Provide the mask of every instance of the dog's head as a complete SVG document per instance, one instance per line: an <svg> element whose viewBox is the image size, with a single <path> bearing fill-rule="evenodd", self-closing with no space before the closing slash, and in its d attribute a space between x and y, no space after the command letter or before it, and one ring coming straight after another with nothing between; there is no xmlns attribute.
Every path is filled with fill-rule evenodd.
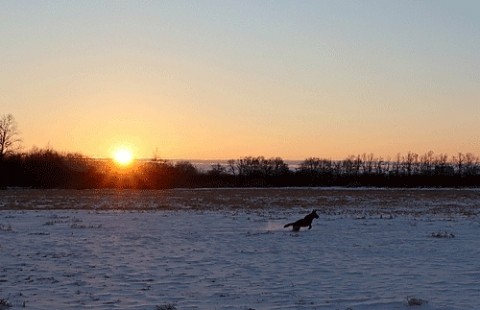
<svg viewBox="0 0 480 310"><path fill-rule="evenodd" d="M315 209L314 209L311 214L315 217L314 218L318 219L319 218L318 214L317 214Z"/></svg>

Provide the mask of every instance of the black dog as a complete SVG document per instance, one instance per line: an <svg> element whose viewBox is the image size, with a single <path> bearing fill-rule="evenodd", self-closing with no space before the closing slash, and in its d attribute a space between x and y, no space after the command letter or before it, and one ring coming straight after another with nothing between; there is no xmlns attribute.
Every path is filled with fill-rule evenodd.
<svg viewBox="0 0 480 310"><path fill-rule="evenodd" d="M313 211L302 219L299 220L295 222L291 223L285 225L284 228L291 226L293 226L292 230L295 231L299 231L300 229L300 227L304 227L308 226L309 228L307 229L311 229L312 227L312 223L313 219L318 219L319 217L315 210L313 210Z"/></svg>

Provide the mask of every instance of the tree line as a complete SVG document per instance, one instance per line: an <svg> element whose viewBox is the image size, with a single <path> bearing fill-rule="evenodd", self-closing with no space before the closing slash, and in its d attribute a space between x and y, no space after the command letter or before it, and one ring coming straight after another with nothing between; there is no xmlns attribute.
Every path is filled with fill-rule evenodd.
<svg viewBox="0 0 480 310"><path fill-rule="evenodd" d="M17 187L50 188L118 188L151 189L209 187L274 187L301 186L389 187L480 187L480 159L472 153L459 153L454 156L429 152L420 155L416 153L399 154L393 159L386 159L370 154L351 155L342 160L334 160L316 157L310 157L302 161L295 167L291 167L280 157L266 158L262 156L249 156L214 164L206 171L200 170L188 161L172 162L155 158L148 160L138 160L129 168L122 168L114 164L112 160L93 159L76 153L60 153L52 149L35 149L28 152L21 152L17 145L21 142L15 120L11 115L0 116L0 188Z"/></svg>
<svg viewBox="0 0 480 310"><path fill-rule="evenodd" d="M480 162L478 157L470 153L466 154L460 153L455 156L437 155L429 152L420 156L414 153L401 154L394 160L384 160L371 154L355 155L339 161L314 157L303 160L297 167L291 168L281 157L267 158L262 156L254 157L250 156L212 165L209 170L200 170L188 161L173 162L158 159L146 160L138 160L128 168L119 167L112 160L91 158L78 154L62 154L51 149L38 149L25 153L13 153L3 157L0 161L0 188L14 187L96 189L105 188L157 189L178 188L225 187L302 187L310 186L377 187L476 187L480 185Z"/></svg>

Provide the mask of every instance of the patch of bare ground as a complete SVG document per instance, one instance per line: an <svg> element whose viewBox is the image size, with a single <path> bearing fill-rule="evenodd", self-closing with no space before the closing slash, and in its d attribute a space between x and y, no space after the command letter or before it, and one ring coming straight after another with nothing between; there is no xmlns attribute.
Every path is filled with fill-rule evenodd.
<svg viewBox="0 0 480 310"><path fill-rule="evenodd" d="M0 224L0 231L7 232L12 232L13 230L11 225L9 224Z"/></svg>
<svg viewBox="0 0 480 310"><path fill-rule="evenodd" d="M156 310L177 310L177 308L172 304L165 304L167 305L162 305L156 306Z"/></svg>
<svg viewBox="0 0 480 310"><path fill-rule="evenodd" d="M418 216L431 215L475 217L480 211L480 191L472 189L370 189L315 188L230 188L226 189L185 189L163 190L36 190L32 189L20 190L0 190L0 210L115 210L201 210L272 209L317 209L320 214L337 215L348 215L383 216L392 217L405 215Z"/></svg>
<svg viewBox="0 0 480 310"><path fill-rule="evenodd" d="M7 309L11 307L13 306L8 302L8 300L1 298L0 299L0 310Z"/></svg>
<svg viewBox="0 0 480 310"><path fill-rule="evenodd" d="M432 232L431 237L435 238L448 239L455 238L455 235L453 233L444 231L439 231L441 232Z"/></svg>
<svg viewBox="0 0 480 310"><path fill-rule="evenodd" d="M419 298L413 297L407 297L407 302L408 306L412 307L413 306L421 306L428 303L428 301Z"/></svg>

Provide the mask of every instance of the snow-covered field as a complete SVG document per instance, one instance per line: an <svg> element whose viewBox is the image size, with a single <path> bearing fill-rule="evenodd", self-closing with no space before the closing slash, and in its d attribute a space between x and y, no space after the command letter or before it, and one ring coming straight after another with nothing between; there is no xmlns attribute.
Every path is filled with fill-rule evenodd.
<svg viewBox="0 0 480 310"><path fill-rule="evenodd" d="M480 191L474 190L234 189L207 190L133 191L0 190L0 309L199 309L480 309ZM317 208L320 218L313 222L313 228L295 233L283 228L284 224L300 218Z"/></svg>

